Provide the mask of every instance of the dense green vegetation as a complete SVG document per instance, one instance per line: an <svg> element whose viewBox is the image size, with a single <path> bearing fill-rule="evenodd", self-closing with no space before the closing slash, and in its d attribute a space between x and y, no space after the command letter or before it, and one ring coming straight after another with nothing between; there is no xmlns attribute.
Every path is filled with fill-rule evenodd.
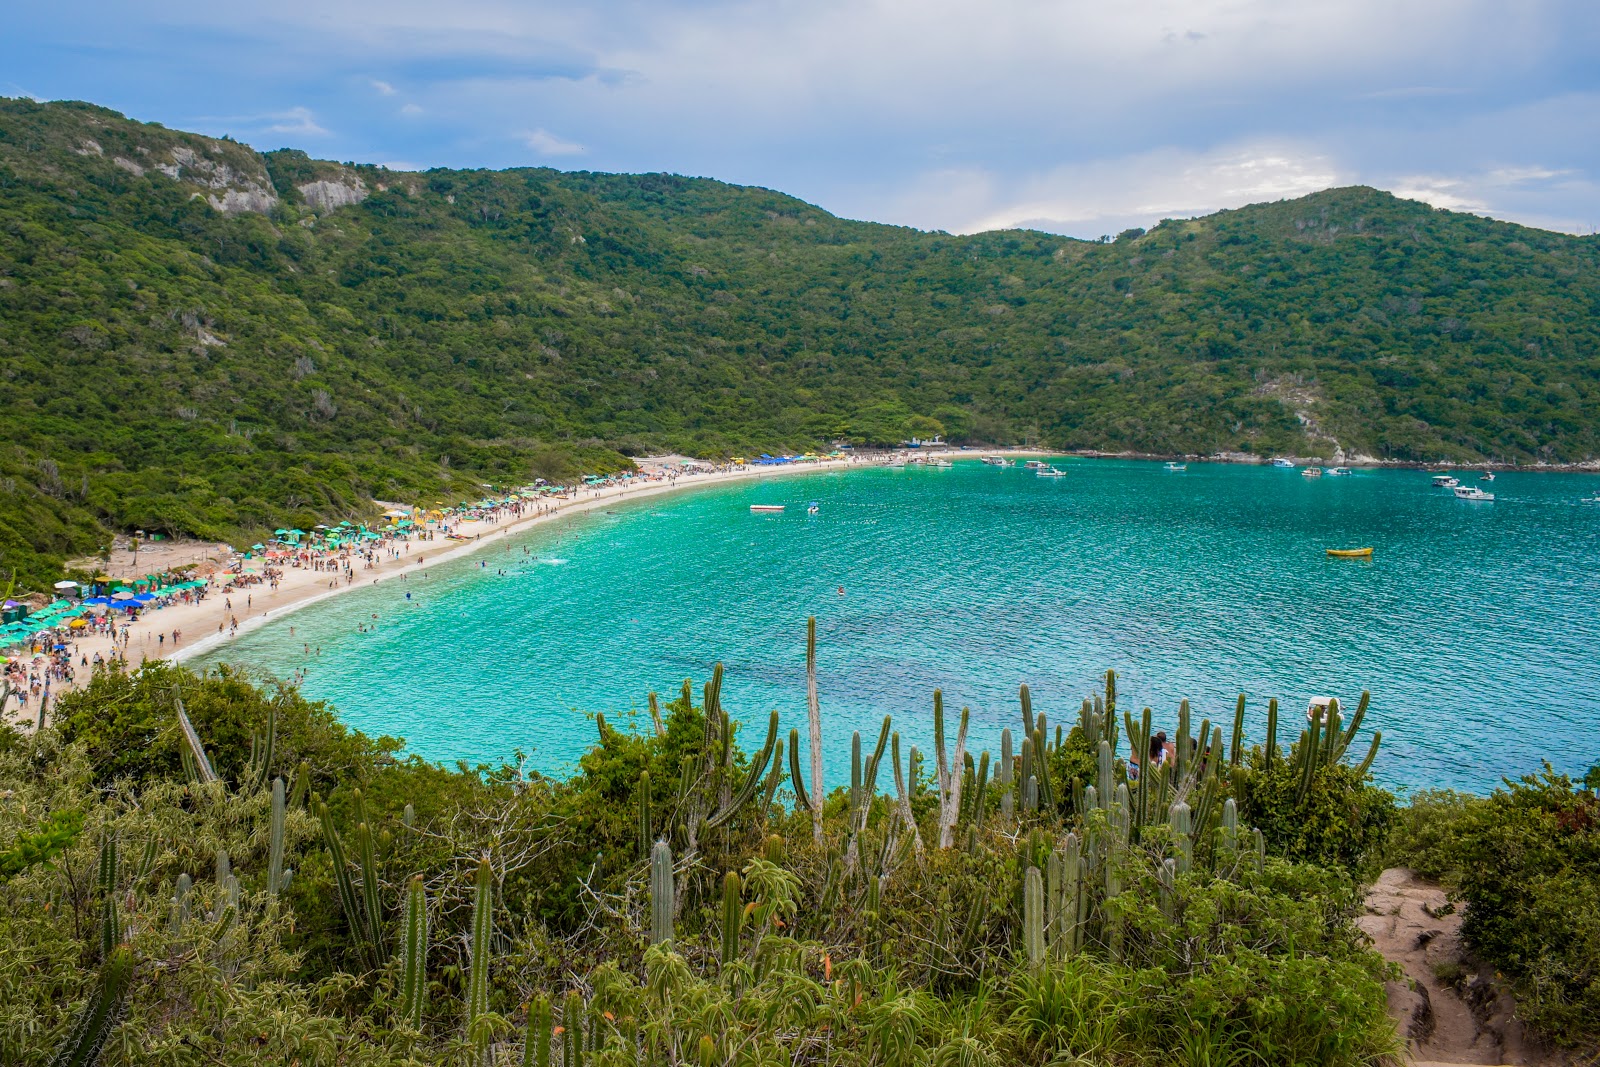
<svg viewBox="0 0 1600 1067"><path fill-rule="evenodd" d="M403 173L323 162L139 124L90 105L0 100L0 388L6 401L0 462L0 566L39 586L68 553L94 551L112 530L148 529L250 541L267 529L371 512L371 499L459 499L492 484L616 468L647 448L722 456L844 438L868 444L942 431L955 440L1168 452L1349 450L1381 457L1577 461L1600 454L1600 243L1447 212L1358 187L1162 225L1098 244L1021 231L955 236L842 220L779 193L698 179L528 170ZM335 208L328 197L360 182L365 200Z"/></svg>
<svg viewBox="0 0 1600 1067"><path fill-rule="evenodd" d="M1600 1053L1600 767L1598 763L1580 784L1551 771L1510 782L1486 799L1442 790L1417 795L1405 812L1393 847L1397 855L1427 878L1442 879L1465 909L1461 933L1473 951L1512 982L1522 1014L1547 1035Z"/></svg>
<svg viewBox="0 0 1600 1067"><path fill-rule="evenodd" d="M966 714L947 716L935 695L936 751L903 751L890 722L856 749L848 785L822 795L797 732L739 744L720 700L720 676L653 709L641 735L596 722L598 740L570 781L544 779L513 766L444 769L397 757L398 742L355 735L295 691L156 663L132 675L101 671L86 690L61 698L53 724L37 736L0 733L0 1061L31 1066L103 1045L103 1065L158 1063L932 1065L1029 1064L1379 1064L1398 1047L1383 995L1387 969L1352 924L1361 900L1346 833L1331 824L1291 842L1254 830L1233 795L1239 776L1292 775L1293 790L1256 789L1255 809L1283 827L1304 804L1339 807L1365 827L1364 809L1394 805L1344 759L1360 717L1304 732L1290 750L1180 718L1176 761L1131 780L1119 751L1143 750L1154 724L1119 708L1113 681L1058 726L1023 693L1020 747L1006 731L999 759L966 751Z"/></svg>

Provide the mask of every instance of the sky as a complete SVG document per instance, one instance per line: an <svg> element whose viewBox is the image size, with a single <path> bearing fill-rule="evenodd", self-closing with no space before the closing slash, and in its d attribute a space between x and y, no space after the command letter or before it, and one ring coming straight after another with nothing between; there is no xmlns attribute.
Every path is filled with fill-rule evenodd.
<svg viewBox="0 0 1600 1067"><path fill-rule="evenodd" d="M1341 185L1365 184L1440 206L1578 234L1600 229L1600 0L769 0L568 0L282 0L251 7L205 0L58 0L10 5L0 46L0 95L92 101L144 120L274 148L404 169L532 166L627 172L664 171L774 188L844 216L959 233L1023 225L1084 238Z"/></svg>

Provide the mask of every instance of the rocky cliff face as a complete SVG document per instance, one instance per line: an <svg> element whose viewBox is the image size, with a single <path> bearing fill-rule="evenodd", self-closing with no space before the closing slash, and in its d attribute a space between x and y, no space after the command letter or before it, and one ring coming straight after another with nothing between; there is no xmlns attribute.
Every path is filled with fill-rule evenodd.
<svg viewBox="0 0 1600 1067"><path fill-rule="evenodd" d="M308 206L319 214L325 214L342 207L358 204L367 197L368 191L364 181L352 175L341 175L338 180L317 180L296 186Z"/></svg>
<svg viewBox="0 0 1600 1067"><path fill-rule="evenodd" d="M270 213L281 204L280 190L297 189L309 209L321 215L361 203L372 191L362 178L340 164L304 159L303 171L275 184L266 157L247 146L226 138L217 138L171 130L157 124L134 122L104 108L74 103L42 104L27 100L0 100L0 113L25 130L19 138L0 138L0 165L20 174L60 175L64 170L114 168L138 178L175 181L217 211L229 215Z"/></svg>

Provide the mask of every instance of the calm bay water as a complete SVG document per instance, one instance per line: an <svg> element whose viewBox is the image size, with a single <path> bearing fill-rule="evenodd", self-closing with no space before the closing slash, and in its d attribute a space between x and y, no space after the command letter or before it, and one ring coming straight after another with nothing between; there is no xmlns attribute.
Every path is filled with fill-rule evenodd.
<svg viewBox="0 0 1600 1067"><path fill-rule="evenodd" d="M851 730L870 744L885 713L910 743L931 745L931 690L942 687L949 707L972 707L972 748L998 749L999 730L1018 723L1017 684L1025 681L1052 721L1069 721L1106 666L1118 670L1124 706L1149 706L1170 733L1182 697L1201 715L1230 722L1236 693L1249 695L1248 735L1262 737L1268 696L1280 697L1292 720L1312 695L1374 696L1366 724L1385 733L1376 774L1393 789L1441 786L1482 790L1550 763L1579 774L1600 755L1600 506L1578 502L1600 489L1596 476L1501 474L1495 504L1460 502L1420 472L1384 471L1310 481L1292 471L1195 463L1175 474L1152 462L1069 461L1063 480L962 462L949 470L860 470L733 485L617 506L505 539L474 556L334 598L251 632L200 662L227 660L285 675L304 667L306 695L330 701L360 730L406 737L410 750L433 761L507 762L519 748L543 771L566 770L596 737L591 712L647 730L646 693L675 694L685 676L700 684L718 659L725 663L724 705L754 733L774 707L805 735L804 619L818 616L820 678L830 783L847 776ZM1325 547L1376 546L1372 562L1327 559ZM783 515L751 515L750 503L786 503Z"/></svg>

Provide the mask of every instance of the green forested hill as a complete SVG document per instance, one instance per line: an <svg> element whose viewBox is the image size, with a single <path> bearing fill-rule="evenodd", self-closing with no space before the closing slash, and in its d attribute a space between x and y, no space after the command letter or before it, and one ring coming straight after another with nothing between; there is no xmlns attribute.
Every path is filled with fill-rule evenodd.
<svg viewBox="0 0 1600 1067"><path fill-rule="evenodd" d="M526 170L405 173L328 163L141 124L91 105L0 100L0 567L40 581L66 552L96 548L108 529L167 530L223 538L370 509L370 500L454 498L491 483L617 467L640 450L668 448L709 455L802 446L841 436L874 443L941 429L954 439L1169 452L1346 450L1385 457L1574 461L1600 456L1600 243L1447 212L1359 187L1174 222L1103 245L1019 230L962 237L842 220L782 194L699 179Z"/></svg>

